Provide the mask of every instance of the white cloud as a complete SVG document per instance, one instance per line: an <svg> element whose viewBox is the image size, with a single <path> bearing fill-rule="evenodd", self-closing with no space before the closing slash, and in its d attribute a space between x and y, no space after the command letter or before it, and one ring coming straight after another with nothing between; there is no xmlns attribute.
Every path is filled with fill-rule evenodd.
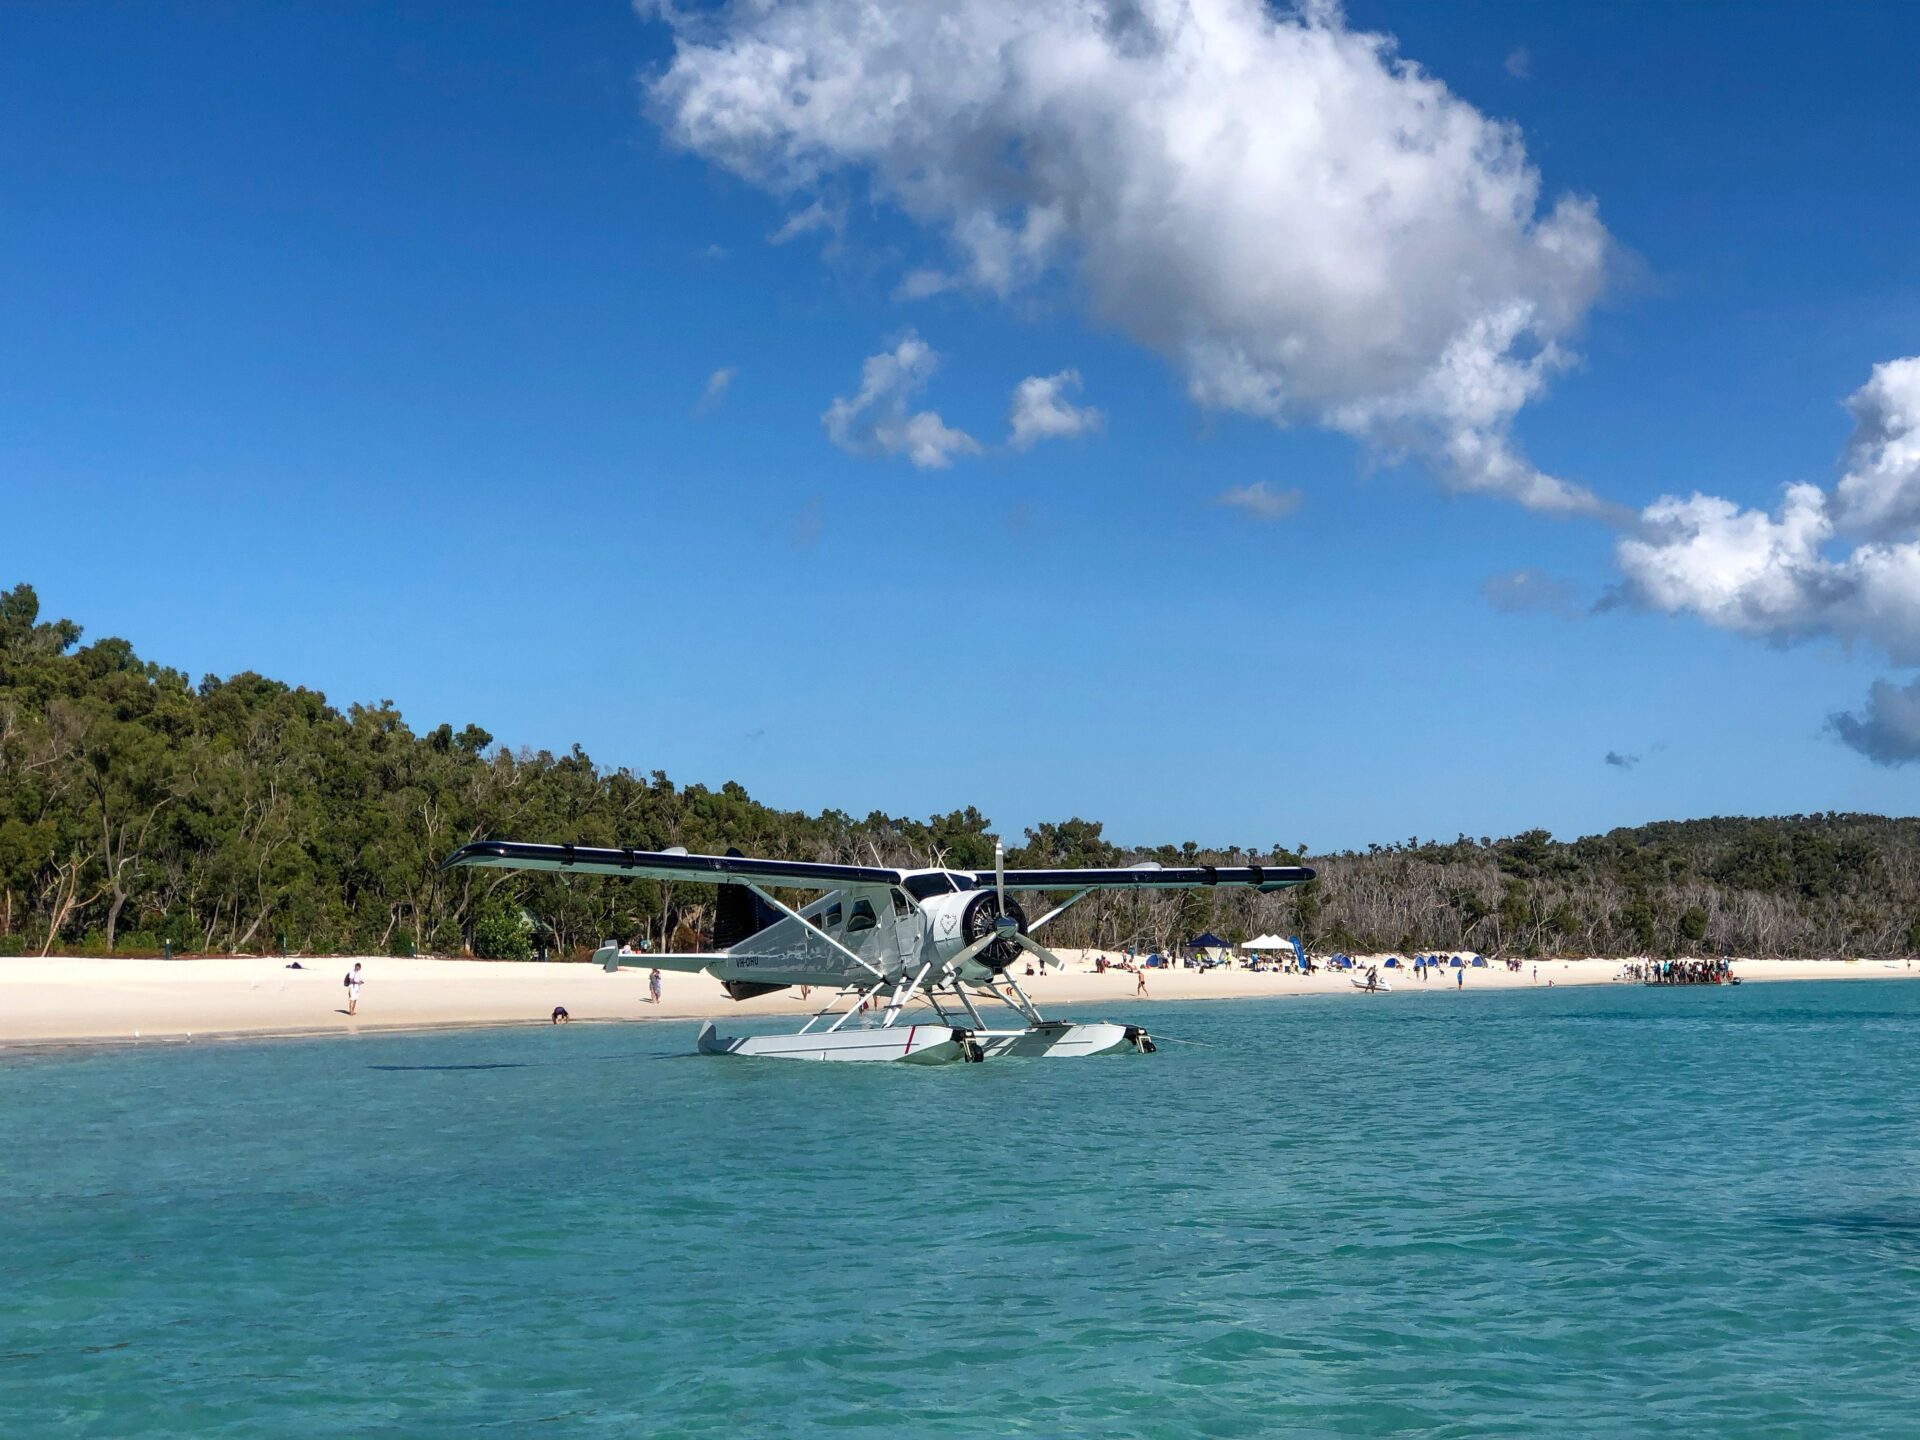
<svg viewBox="0 0 1920 1440"><path fill-rule="evenodd" d="M1480 592L1492 607L1505 613L1520 613L1542 611L1569 616L1579 613L1577 588L1572 582L1554 577L1538 567L1527 567L1490 576L1480 585Z"/></svg>
<svg viewBox="0 0 1920 1440"><path fill-rule="evenodd" d="M1883 680L1875 681L1870 688L1863 714L1840 712L1829 717L1829 725L1843 742L1879 765L1896 766L1920 760L1920 678L1901 688Z"/></svg>
<svg viewBox="0 0 1920 1440"><path fill-rule="evenodd" d="M1104 424L1105 416L1095 407L1076 407L1064 398L1066 392L1080 390L1082 382L1078 370L1070 368L1047 377L1029 377L1019 382L1012 393L1009 417L1012 448L1025 451L1041 440L1072 437L1098 429Z"/></svg>
<svg viewBox="0 0 1920 1440"><path fill-rule="evenodd" d="M911 271L903 277L895 292L896 298L906 300L923 299L959 288L959 283L953 276L935 269L922 268Z"/></svg>
<svg viewBox="0 0 1920 1440"><path fill-rule="evenodd" d="M711 373L694 408L695 415L705 415L718 408L725 399L738 372L738 366L719 367Z"/></svg>
<svg viewBox="0 0 1920 1440"><path fill-rule="evenodd" d="M908 413L907 400L924 387L937 365L937 355L911 331L893 349L870 357L863 363L860 390L852 400L837 396L821 420L833 443L853 453L867 455L905 454L919 468L947 468L956 455L980 453L980 445L963 431L946 426L938 414L930 411Z"/></svg>
<svg viewBox="0 0 1920 1440"><path fill-rule="evenodd" d="M1516 79L1531 79L1531 55L1525 46L1518 46L1507 55L1504 62L1504 67L1509 76Z"/></svg>
<svg viewBox="0 0 1920 1440"><path fill-rule="evenodd" d="M675 59L649 90L673 139L776 194L805 196L854 178L942 239L950 264L917 266L902 290L926 294L955 276L1001 297L1068 270L1095 315L1177 363L1199 405L1344 430L1386 457L1417 454L1450 489L1499 495L1547 513L1608 513L1589 491L1535 470L1510 438L1514 415L1572 360L1565 346L1601 289L1610 242L1590 200L1563 197L1542 210L1539 181L1516 127L1486 117L1394 50L1391 38L1353 31L1325 0L1278 12L1255 0L968 0L737 0L714 14L660 10L676 32Z"/></svg>
<svg viewBox="0 0 1920 1440"><path fill-rule="evenodd" d="M789 216L780 227L767 237L770 244L781 245L810 233L825 231L837 238L844 232L845 218L843 211L830 207L820 200L816 200L807 207Z"/></svg>
<svg viewBox="0 0 1920 1440"><path fill-rule="evenodd" d="M1835 522L1840 530L1876 539L1911 534L1920 528L1920 356L1875 365L1867 384L1849 398L1848 407L1855 419L1855 431L1848 449L1846 471L1835 490Z"/></svg>
<svg viewBox="0 0 1920 1440"><path fill-rule="evenodd" d="M1697 492L1687 499L1665 495L1641 513L1639 528L1616 541L1616 554L1632 599L1669 613L1692 612L1711 624L1782 644L1821 637L1876 646L1900 665L1920 665L1920 360L1906 359L1877 366L1868 383L1847 402L1857 423L1847 454L1847 470L1831 494L1812 484L1790 484L1772 514ZM1827 548L1841 536L1860 540L1853 550L1831 559Z"/></svg>
<svg viewBox="0 0 1920 1440"><path fill-rule="evenodd" d="M1238 510L1248 519L1266 522L1281 520L1291 514L1304 503L1304 495L1298 488L1279 492L1271 490L1264 481L1244 486L1232 487L1215 497L1213 503Z"/></svg>

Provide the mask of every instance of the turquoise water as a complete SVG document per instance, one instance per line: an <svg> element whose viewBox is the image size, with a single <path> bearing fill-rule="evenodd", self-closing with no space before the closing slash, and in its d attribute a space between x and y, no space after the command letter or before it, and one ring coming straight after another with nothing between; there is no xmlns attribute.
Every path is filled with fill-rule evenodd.
<svg viewBox="0 0 1920 1440"><path fill-rule="evenodd" d="M1920 984L1842 982L1693 990L1593 989L1105 1007L1190 1041L1151 1056L934 1068L827 1066L690 1058L693 1025L597 1026L6 1057L0 1082L0 1435L455 1435L460 1434L1230 1436L1275 1434L1915 1435L1920 1420Z"/></svg>

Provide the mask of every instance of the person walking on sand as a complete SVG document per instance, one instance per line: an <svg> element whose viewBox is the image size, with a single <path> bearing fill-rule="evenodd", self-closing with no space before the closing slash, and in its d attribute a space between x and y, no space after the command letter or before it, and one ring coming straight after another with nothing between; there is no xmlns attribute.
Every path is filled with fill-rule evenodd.
<svg viewBox="0 0 1920 1440"><path fill-rule="evenodd" d="M651 1003L657 1005L661 1004L662 984L661 971L657 968L650 970L649 985Z"/></svg>
<svg viewBox="0 0 1920 1440"><path fill-rule="evenodd" d="M361 964L356 962L351 971L347 973L344 983L348 993L347 1015L352 1016L356 1013L358 996L364 983Z"/></svg>
<svg viewBox="0 0 1920 1440"><path fill-rule="evenodd" d="M1136 968L1136 997L1148 997L1145 968Z"/></svg>

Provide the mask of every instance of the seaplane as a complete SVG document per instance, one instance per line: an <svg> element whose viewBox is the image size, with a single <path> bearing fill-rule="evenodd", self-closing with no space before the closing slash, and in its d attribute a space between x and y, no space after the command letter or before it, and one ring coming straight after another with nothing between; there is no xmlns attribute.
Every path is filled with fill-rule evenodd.
<svg viewBox="0 0 1920 1440"><path fill-rule="evenodd" d="M1034 935L1095 891L1239 887L1271 892L1307 882L1316 872L1303 866L1168 867L1150 861L1124 868L1006 869L1004 849L996 843L994 870L888 868L718 855L485 840L461 846L442 867L529 870L715 884L717 895L710 950L683 954L638 952L610 939L593 956L607 970L651 968L713 975L736 1002L794 986L818 987L832 996L797 1033L722 1037L708 1020L696 1041L704 1054L838 1061L897 1061L930 1064L1014 1056L1067 1058L1156 1049L1148 1032L1138 1025L1045 1019L1019 985L1010 968L1023 954L1058 970L1065 964ZM1030 922L1017 892L1050 892L1064 897ZM775 890L825 892L796 908L779 899Z"/></svg>

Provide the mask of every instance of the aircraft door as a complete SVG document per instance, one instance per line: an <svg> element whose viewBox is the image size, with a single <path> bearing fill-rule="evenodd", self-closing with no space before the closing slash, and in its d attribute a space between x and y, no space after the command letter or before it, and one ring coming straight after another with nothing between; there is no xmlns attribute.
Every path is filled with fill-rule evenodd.
<svg viewBox="0 0 1920 1440"><path fill-rule="evenodd" d="M916 972L922 962L921 953L924 935L925 916L898 887L891 890L894 919L895 944L901 960L909 972Z"/></svg>

